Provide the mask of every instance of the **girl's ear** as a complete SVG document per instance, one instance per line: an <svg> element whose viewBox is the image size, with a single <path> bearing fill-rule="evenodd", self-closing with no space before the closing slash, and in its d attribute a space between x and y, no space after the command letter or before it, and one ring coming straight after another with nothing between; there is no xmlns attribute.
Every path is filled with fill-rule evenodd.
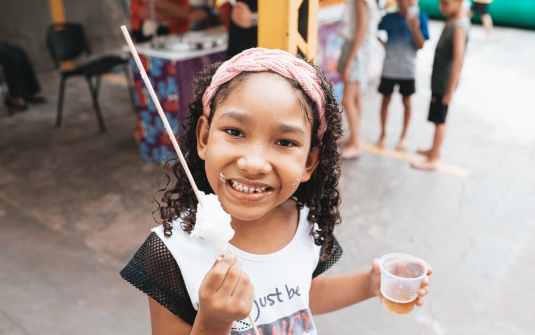
<svg viewBox="0 0 535 335"><path fill-rule="evenodd" d="M319 157L320 149L319 147L315 147L311 149L306 161L305 168L301 182L305 182L309 180L312 174L319 163Z"/></svg>
<svg viewBox="0 0 535 335"><path fill-rule="evenodd" d="M196 128L197 148L198 156L203 160L207 159L206 158L207 145L209 132L209 125L207 116L202 115L198 120Z"/></svg>

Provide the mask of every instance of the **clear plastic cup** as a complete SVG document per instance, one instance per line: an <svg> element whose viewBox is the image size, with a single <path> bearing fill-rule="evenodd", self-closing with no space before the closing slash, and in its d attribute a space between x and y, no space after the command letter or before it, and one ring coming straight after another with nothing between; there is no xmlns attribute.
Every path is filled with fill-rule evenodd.
<svg viewBox="0 0 535 335"><path fill-rule="evenodd" d="M385 255L380 259L381 277L381 283L380 287L381 295L380 299L382 307L389 312L396 314L408 314L413 310L417 296L417 292L421 285L422 280L428 272L426 264L421 260L411 255L395 253Z"/></svg>

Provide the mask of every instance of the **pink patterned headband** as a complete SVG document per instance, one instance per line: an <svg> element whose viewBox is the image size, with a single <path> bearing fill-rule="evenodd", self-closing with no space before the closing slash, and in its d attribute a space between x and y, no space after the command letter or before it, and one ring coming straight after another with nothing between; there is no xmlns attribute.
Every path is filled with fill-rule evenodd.
<svg viewBox="0 0 535 335"><path fill-rule="evenodd" d="M259 72L272 71L284 77L297 81L307 95L317 104L319 116L320 124L318 131L318 137L321 140L327 128L325 117L325 96L320 81L314 68L304 61L282 50L274 50L262 48L253 48L244 51L225 62L219 67L213 76L210 85L206 90L202 98L203 108L203 114L208 117L210 114L210 105L213 98L220 86L243 72Z"/></svg>

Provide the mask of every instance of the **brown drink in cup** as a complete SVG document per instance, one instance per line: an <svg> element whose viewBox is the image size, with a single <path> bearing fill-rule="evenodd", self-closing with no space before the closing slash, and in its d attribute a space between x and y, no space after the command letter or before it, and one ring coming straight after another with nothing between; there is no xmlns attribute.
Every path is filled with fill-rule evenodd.
<svg viewBox="0 0 535 335"><path fill-rule="evenodd" d="M417 292L421 284L422 279L427 273L427 267L422 261L415 257L409 255L399 254L389 254L382 257L380 261L381 269L381 294L380 299L382 307L389 312L396 314L408 314L414 309Z"/></svg>
<svg viewBox="0 0 535 335"><path fill-rule="evenodd" d="M415 304L415 300L412 301L407 303L400 303L394 302L385 297L381 295L380 297L380 301L383 308L389 312L400 315L409 314L414 308Z"/></svg>

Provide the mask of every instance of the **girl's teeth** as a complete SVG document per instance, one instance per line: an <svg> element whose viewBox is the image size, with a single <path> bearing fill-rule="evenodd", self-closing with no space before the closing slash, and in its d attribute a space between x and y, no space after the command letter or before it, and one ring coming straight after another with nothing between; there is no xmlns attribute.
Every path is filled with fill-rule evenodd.
<svg viewBox="0 0 535 335"><path fill-rule="evenodd" d="M241 184L235 181L230 181L232 187L237 190L246 193L253 193L258 192L256 193L265 192L267 188L265 187L259 188L249 187Z"/></svg>

